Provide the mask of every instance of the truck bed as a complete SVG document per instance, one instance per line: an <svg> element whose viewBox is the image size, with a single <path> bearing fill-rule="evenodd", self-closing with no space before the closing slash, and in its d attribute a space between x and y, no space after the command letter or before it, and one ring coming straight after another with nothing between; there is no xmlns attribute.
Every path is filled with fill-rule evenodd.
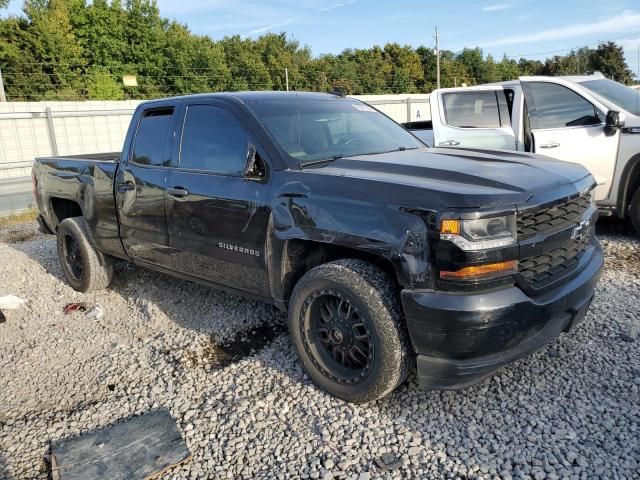
<svg viewBox="0 0 640 480"><path fill-rule="evenodd" d="M37 159L38 161L49 160L76 160L98 162L115 162L119 161L120 156L122 152L110 152L106 153L80 154L62 156L48 157L42 157Z"/></svg>
<svg viewBox="0 0 640 480"><path fill-rule="evenodd" d="M117 256L123 256L115 205L114 181L120 158L120 152L102 153L36 158L33 168L33 174L37 183L36 198L42 219L49 229L53 231L58 227L59 218L69 216L70 208L74 216L83 215L91 231L93 240L105 252Z"/></svg>

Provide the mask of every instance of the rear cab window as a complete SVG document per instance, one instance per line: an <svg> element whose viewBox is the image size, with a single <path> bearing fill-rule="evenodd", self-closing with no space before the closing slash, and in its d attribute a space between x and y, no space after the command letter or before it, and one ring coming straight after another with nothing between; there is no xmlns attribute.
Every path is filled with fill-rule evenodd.
<svg viewBox="0 0 640 480"><path fill-rule="evenodd" d="M510 126L510 111L506 93L502 91L478 91L443 93L442 98L446 125L461 128L498 128Z"/></svg>
<svg viewBox="0 0 640 480"><path fill-rule="evenodd" d="M170 157L167 153L167 143L169 140L169 134L174 107L163 107L161 108L152 108L143 112L137 127L131 158L131 162L145 166L168 166L170 163Z"/></svg>

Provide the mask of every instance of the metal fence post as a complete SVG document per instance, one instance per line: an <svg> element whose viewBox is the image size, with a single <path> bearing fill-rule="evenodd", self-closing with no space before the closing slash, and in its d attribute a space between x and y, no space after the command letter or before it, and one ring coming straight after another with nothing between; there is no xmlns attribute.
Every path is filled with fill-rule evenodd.
<svg viewBox="0 0 640 480"><path fill-rule="evenodd" d="M7 101L6 98L5 90L3 81L2 72L0 68L0 102L5 102Z"/></svg>
<svg viewBox="0 0 640 480"><path fill-rule="evenodd" d="M53 121L52 112L50 107L46 107L45 111L46 115L48 136L52 154L54 156L58 156L58 148L55 133Z"/></svg>

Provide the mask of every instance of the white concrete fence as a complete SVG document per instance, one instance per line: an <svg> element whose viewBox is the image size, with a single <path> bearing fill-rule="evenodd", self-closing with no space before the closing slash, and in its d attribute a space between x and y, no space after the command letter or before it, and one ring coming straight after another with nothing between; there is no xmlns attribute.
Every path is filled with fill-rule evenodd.
<svg viewBox="0 0 640 480"><path fill-rule="evenodd" d="M12 102L0 103L0 215L25 209L33 205L30 174L34 158L42 156L85 154L120 151L126 134L130 119L140 100L121 101L49 102ZM377 95L355 96L377 108L399 122L430 120L429 95L421 94L405 95Z"/></svg>

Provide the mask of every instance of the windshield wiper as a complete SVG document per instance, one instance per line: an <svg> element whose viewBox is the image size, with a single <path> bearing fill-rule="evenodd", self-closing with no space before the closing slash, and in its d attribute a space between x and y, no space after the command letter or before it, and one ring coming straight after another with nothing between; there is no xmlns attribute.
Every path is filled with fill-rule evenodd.
<svg viewBox="0 0 640 480"><path fill-rule="evenodd" d="M402 151L418 149L422 147L408 147L400 146L400 147L390 150L378 152L361 153L350 155L341 154L337 154L333 156L328 158L304 162L301 164L302 168L308 166L320 164L334 161L342 158L364 156L376 155L395 152Z"/></svg>
<svg viewBox="0 0 640 480"><path fill-rule="evenodd" d="M303 168L307 166L320 164L334 161L343 158L347 157L346 156L345 154L337 154L333 156L328 158L310 161L301 163L301 167Z"/></svg>
<svg viewBox="0 0 640 480"><path fill-rule="evenodd" d="M356 156L361 156L376 155L395 152L402 151L404 151L418 149L421 147L408 147L400 146L400 147L390 150L378 152L374 152L366 153L355 155Z"/></svg>

